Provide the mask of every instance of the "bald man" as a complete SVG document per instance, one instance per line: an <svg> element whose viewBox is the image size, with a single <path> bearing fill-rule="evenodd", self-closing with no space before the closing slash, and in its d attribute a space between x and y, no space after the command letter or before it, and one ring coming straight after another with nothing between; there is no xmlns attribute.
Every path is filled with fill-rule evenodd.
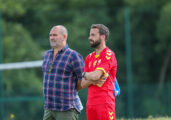
<svg viewBox="0 0 171 120"><path fill-rule="evenodd" d="M84 68L84 64L83 57L77 52L69 48L67 44L67 38L68 34L67 30L64 26L60 25L58 25L53 27L50 31L49 37L51 49L45 52L44 56L43 57L43 84L44 106L44 115L43 120L77 120L78 118L78 112L79 114L81 108L79 99L78 94L78 90L82 89L81 88L81 84L82 74Z"/></svg>

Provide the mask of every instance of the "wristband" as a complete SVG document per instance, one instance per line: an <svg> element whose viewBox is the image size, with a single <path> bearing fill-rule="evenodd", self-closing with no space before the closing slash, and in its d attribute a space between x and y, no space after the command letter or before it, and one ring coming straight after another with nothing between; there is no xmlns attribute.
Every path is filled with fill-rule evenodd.
<svg viewBox="0 0 171 120"><path fill-rule="evenodd" d="M83 72L82 75L83 78L85 78L85 76L86 72Z"/></svg>

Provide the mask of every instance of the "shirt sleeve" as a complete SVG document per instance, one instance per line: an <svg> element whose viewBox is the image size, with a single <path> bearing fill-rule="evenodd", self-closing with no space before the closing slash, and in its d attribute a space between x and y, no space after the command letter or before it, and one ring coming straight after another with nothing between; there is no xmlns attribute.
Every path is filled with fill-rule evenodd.
<svg viewBox="0 0 171 120"><path fill-rule="evenodd" d="M112 53L104 53L101 57L101 61L99 65L97 65L96 69L101 70L102 70L104 74L107 74L112 68L116 68L117 66L116 58L115 57L114 53L110 52Z"/></svg>
<svg viewBox="0 0 171 120"><path fill-rule="evenodd" d="M89 56L87 56L85 60L85 63L84 72L89 72Z"/></svg>
<svg viewBox="0 0 171 120"><path fill-rule="evenodd" d="M84 61L82 56L78 53L74 55L72 65L73 63L73 68L74 72L76 75L78 80L81 80L82 79L82 75L84 68Z"/></svg>

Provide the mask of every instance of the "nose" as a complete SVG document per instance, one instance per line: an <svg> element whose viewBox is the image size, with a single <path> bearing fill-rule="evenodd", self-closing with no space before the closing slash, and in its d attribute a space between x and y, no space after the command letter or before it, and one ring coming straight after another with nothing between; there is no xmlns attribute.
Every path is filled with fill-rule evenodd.
<svg viewBox="0 0 171 120"><path fill-rule="evenodd" d="M54 39L53 38L53 36L49 36L50 40Z"/></svg>
<svg viewBox="0 0 171 120"><path fill-rule="evenodd" d="M89 35L88 39L90 40L91 38Z"/></svg>

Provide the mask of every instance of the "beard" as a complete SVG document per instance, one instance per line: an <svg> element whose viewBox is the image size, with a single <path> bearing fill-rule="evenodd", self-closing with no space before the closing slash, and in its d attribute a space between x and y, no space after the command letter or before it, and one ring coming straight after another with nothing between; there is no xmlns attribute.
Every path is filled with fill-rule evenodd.
<svg viewBox="0 0 171 120"><path fill-rule="evenodd" d="M99 39L96 41L89 40L93 42L89 44L91 45L90 46L93 48L97 48L101 43L100 39Z"/></svg>
<svg viewBox="0 0 171 120"><path fill-rule="evenodd" d="M50 44L51 48L56 49L54 48L59 48L61 45L61 41L60 40L56 41L58 40L50 40Z"/></svg>
<svg viewBox="0 0 171 120"><path fill-rule="evenodd" d="M50 43L51 48L58 48L60 45L57 43Z"/></svg>

